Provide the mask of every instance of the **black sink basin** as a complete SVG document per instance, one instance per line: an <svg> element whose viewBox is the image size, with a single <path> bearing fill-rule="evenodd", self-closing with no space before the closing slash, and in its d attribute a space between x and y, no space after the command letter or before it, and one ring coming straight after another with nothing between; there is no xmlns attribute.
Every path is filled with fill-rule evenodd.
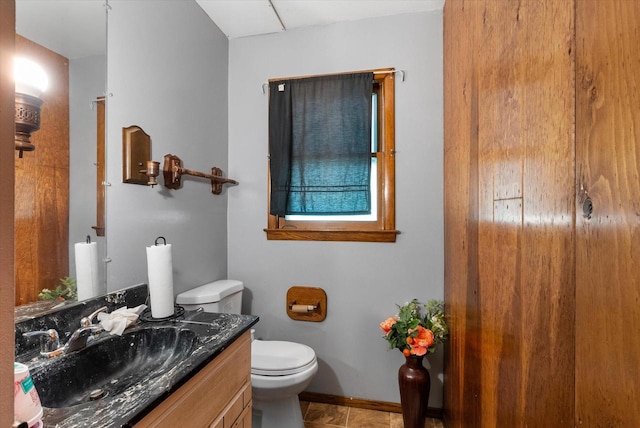
<svg viewBox="0 0 640 428"><path fill-rule="evenodd" d="M169 371L193 352L198 342L197 334L191 330L174 327L150 327L132 331L121 336L113 336L102 339L80 351L57 358L35 370L31 374L43 406L50 408L70 407L111 396L115 396L146 379L159 376Z"/></svg>

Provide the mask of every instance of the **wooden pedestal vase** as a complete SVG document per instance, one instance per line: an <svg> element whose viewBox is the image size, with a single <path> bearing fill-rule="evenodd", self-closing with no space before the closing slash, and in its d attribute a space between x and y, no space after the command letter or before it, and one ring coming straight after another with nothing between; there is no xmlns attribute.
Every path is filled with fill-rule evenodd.
<svg viewBox="0 0 640 428"><path fill-rule="evenodd" d="M425 422L430 390L430 376L428 371L423 365L423 356L408 356L404 364L399 368L398 377L402 411L403 415L404 428L423 428Z"/></svg>

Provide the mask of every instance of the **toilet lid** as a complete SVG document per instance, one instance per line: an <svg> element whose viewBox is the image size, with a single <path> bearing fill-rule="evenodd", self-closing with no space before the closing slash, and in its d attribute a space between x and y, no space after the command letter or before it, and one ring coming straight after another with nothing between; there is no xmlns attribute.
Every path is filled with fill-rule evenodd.
<svg viewBox="0 0 640 428"><path fill-rule="evenodd" d="M252 341L251 370L252 374L277 376L294 374L303 371L315 362L316 358L314 350L308 346L298 343L282 341L265 341L256 339Z"/></svg>

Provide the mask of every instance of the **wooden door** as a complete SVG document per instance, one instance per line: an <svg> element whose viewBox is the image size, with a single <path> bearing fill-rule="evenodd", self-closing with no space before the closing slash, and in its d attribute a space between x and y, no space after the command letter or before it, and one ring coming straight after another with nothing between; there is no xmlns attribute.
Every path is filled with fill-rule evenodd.
<svg viewBox="0 0 640 428"><path fill-rule="evenodd" d="M625 0L581 0L576 2L577 65L576 140L578 209L576 223L576 426L593 427L640 427L640 113L640 2ZM592 201L593 211L589 219L583 215L582 202L588 197Z"/></svg>

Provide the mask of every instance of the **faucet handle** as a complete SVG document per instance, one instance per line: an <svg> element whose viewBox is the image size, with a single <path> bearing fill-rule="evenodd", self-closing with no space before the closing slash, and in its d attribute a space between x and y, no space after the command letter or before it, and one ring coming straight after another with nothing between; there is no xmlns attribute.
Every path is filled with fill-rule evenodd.
<svg viewBox="0 0 640 428"><path fill-rule="evenodd" d="M82 327L88 327L92 325L95 318L100 312L106 312L108 307L104 306L91 313L89 316L81 318L80 325Z"/></svg>
<svg viewBox="0 0 640 428"><path fill-rule="evenodd" d="M60 348L59 336L56 330L52 329L41 331L34 331L22 333L24 337L30 337L41 336L41 347L40 354L48 357Z"/></svg>

